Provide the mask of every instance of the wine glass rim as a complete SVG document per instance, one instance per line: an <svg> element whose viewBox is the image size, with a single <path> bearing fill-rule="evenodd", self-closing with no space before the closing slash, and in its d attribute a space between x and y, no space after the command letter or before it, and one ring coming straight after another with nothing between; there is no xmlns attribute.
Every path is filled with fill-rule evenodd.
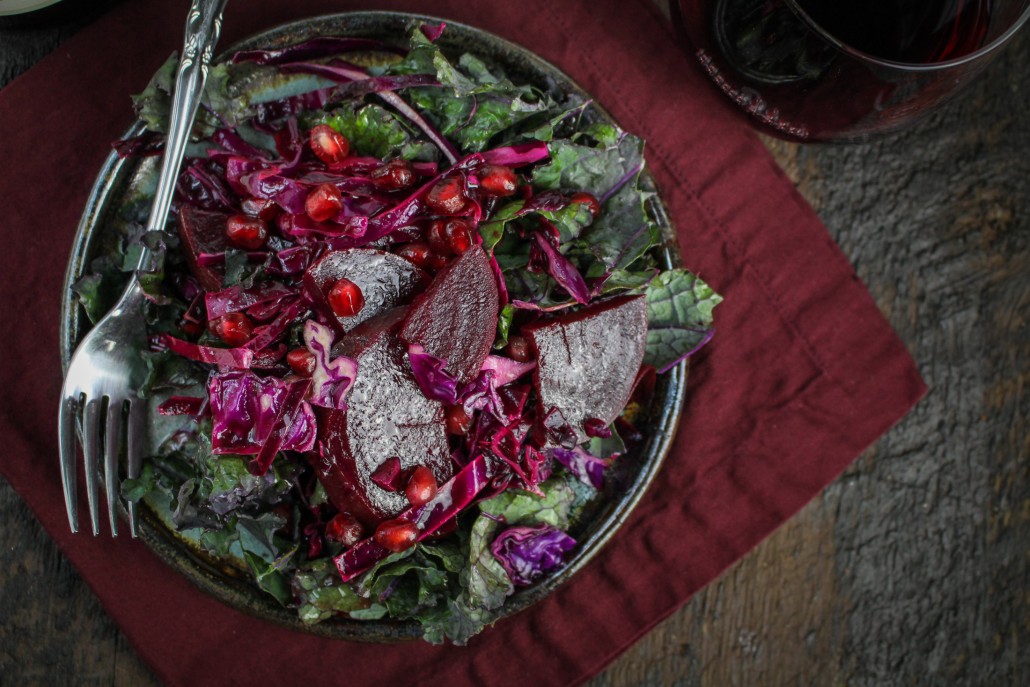
<svg viewBox="0 0 1030 687"><path fill-rule="evenodd" d="M785 0L786 4L804 21L810 25L821 37L837 49L861 60L878 66L913 72L929 72L948 69L975 61L999 48L1011 39L1030 18L1030 0L1025 0L1022 12L1005 31L993 40L974 51L957 58L938 62L920 63L897 61L879 57L853 47L841 41L817 22L798 4L798 0Z"/></svg>

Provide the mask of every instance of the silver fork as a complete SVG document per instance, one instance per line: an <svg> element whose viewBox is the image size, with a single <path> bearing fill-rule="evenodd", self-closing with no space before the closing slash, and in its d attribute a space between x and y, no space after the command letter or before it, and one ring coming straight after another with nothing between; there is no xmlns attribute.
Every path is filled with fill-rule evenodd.
<svg viewBox="0 0 1030 687"><path fill-rule="evenodd" d="M104 482L111 535L116 536L120 485L119 467L124 433L128 477L134 479L140 476L145 425L145 402L137 395L145 377L145 365L139 353L146 344L146 327L142 309L145 298L137 274L153 267L153 254L144 246L135 272L118 302L96 325L74 351L64 382L59 413L59 449L65 501L71 531L78 532L76 420L80 412L87 498L93 535L100 534L99 485ZM206 79L213 48L220 32L222 14L227 0L193 0L186 21L184 44L176 76L163 161L147 227L148 232L165 228L179 168ZM135 502L127 502L131 536L137 537L139 516ZM102 477L98 463L102 452L104 457Z"/></svg>

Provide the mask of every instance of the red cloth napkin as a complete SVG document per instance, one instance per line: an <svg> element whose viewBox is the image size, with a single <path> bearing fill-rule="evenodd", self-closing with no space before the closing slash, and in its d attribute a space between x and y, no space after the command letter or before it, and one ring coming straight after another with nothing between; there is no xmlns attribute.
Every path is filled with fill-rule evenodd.
<svg viewBox="0 0 1030 687"><path fill-rule="evenodd" d="M693 364L682 426L667 464L629 522L592 564L545 601L474 638L467 648L346 643L292 632L237 612L191 587L137 542L69 534L59 483L56 424L59 391L58 324L65 260L90 186L109 147L132 120L128 95L140 91L152 73L179 43L186 3L140 0L118 6L0 93L0 194L4 208L0 312L6 336L0 372L3 474L31 507L141 655L167 684L379 684L502 685L523 674L541 685L573 685L593 675L804 505L926 392L912 361L829 235L761 145L716 94L676 44L663 19L648 0L565 3L543 0L513 2L379 1L374 8L425 12L475 25L520 43L558 65L596 96L625 127L648 140L648 160L671 212L687 262L727 298L717 312L718 335ZM302 15L368 8L362 3L332 0L291 3L251 0L229 4L222 44Z"/></svg>

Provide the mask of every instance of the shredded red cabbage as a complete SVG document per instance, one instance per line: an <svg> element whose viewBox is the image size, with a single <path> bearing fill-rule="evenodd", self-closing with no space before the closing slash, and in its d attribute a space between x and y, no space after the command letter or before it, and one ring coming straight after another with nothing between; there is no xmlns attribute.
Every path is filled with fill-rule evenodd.
<svg viewBox="0 0 1030 687"><path fill-rule="evenodd" d="M218 348L200 345L179 339L166 334L156 336L158 343L174 353L188 359L216 365L220 371L239 369L246 369L250 367L254 357L254 352L247 348Z"/></svg>
<svg viewBox="0 0 1030 687"><path fill-rule="evenodd" d="M303 400L312 382L302 379L290 383L277 413L271 430L263 442L257 456L248 463L248 470L255 475L264 475L270 467L277 453L281 450L292 450L307 451L313 447L316 436L315 417L310 407Z"/></svg>
<svg viewBox="0 0 1030 687"><path fill-rule="evenodd" d="M258 455L273 433L279 429L274 440L280 444L276 450L308 451L313 448L316 434L314 415L302 400L310 384L309 380L292 383L273 377L261 378L249 371L231 371L211 376L207 385L213 422L212 433L212 452L218 454L231 453L245 455Z"/></svg>
<svg viewBox="0 0 1030 687"><path fill-rule="evenodd" d="M546 258L546 272L579 303L584 304L590 301L590 293L585 281L579 271L572 262L552 245L540 231L533 233L534 244Z"/></svg>
<svg viewBox="0 0 1030 687"><path fill-rule="evenodd" d="M509 166L514 168L538 162L550 156L548 145L540 140L526 143L496 148L477 154L485 163Z"/></svg>
<svg viewBox="0 0 1030 687"><path fill-rule="evenodd" d="M537 367L536 361L521 362L502 356L488 355L484 361L481 370L493 370L493 383L495 387L502 387L514 381Z"/></svg>
<svg viewBox="0 0 1030 687"><path fill-rule="evenodd" d="M343 355L330 359L334 337L332 329L309 319L304 326L303 337L306 348L315 356L315 368L311 377L311 393L310 402L316 405L343 411L347 410L346 397L357 377L358 362Z"/></svg>
<svg viewBox="0 0 1030 687"><path fill-rule="evenodd" d="M254 305L280 301L284 298L298 295L298 290L287 287L281 283L271 282L261 286L248 288L232 286L218 292L207 292L204 299L208 318L213 319L235 312L242 312Z"/></svg>
<svg viewBox="0 0 1030 687"><path fill-rule="evenodd" d="M457 379L444 369L448 361L425 352L424 346L415 343L408 346L408 358L412 373L421 391L427 398L451 405L455 404L458 400Z"/></svg>
<svg viewBox="0 0 1030 687"><path fill-rule="evenodd" d="M603 487L605 472L611 461L592 455L581 446L576 446L571 449L567 449L559 446L549 449L551 456L565 467L582 482L599 490Z"/></svg>
<svg viewBox="0 0 1030 687"><path fill-rule="evenodd" d="M374 51L388 52L403 56L409 50L377 40L353 37L333 37L327 36L314 38L298 44L279 49L239 51L232 56L231 63L250 62L265 65L278 65L289 62L327 57L347 52Z"/></svg>
<svg viewBox="0 0 1030 687"><path fill-rule="evenodd" d="M560 530L550 525L543 525L536 527L511 527L503 531L491 544L491 552L504 568L513 583L520 586L528 586L549 572L560 567L564 561L564 555L575 547L576 543L574 539Z"/></svg>

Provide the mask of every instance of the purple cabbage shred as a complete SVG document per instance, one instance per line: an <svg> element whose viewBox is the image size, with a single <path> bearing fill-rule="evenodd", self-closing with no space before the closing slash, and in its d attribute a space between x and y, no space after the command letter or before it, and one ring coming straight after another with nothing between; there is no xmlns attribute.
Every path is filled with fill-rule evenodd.
<svg viewBox="0 0 1030 687"><path fill-rule="evenodd" d="M276 428L277 420L282 416L291 392L291 384L274 377L261 378L251 372L238 370L212 375L208 383L208 393L213 423L212 432L212 452L218 454L231 453L245 455L257 455ZM296 411L284 418L280 450L310 451L315 444L316 428L313 412L305 402L299 401ZM308 380L303 380L304 388L309 384Z"/></svg>
<svg viewBox="0 0 1030 687"><path fill-rule="evenodd" d="M445 369L447 361L427 353L422 345L412 343L408 348L408 359L414 377L421 391L427 398L451 405L455 404L458 400L457 379Z"/></svg>
<svg viewBox="0 0 1030 687"><path fill-rule="evenodd" d="M303 337L306 348L315 357L315 367L311 377L310 403L321 407L332 408L343 411L347 409L346 397L357 377L358 367L357 361L342 355L331 359L331 351L334 339L333 332L330 328L309 319L304 326Z"/></svg>
<svg viewBox="0 0 1030 687"><path fill-rule="evenodd" d="M491 552L504 568L513 583L520 586L528 586L548 573L560 567L564 562L565 555L577 545L574 539L562 531L550 525L542 525L537 527L510 527L497 536L491 545Z"/></svg>

